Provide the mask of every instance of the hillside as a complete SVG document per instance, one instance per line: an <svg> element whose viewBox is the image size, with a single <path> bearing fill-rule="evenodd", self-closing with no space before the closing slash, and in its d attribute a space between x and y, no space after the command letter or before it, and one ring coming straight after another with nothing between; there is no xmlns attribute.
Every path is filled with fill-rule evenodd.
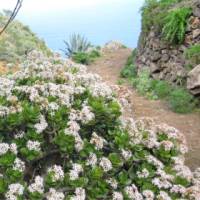
<svg viewBox="0 0 200 200"><path fill-rule="evenodd" d="M9 26L4 33L0 37L0 62L13 63L17 63L22 62L25 58L28 52L35 49L35 50L39 50L43 52L43 53L47 55L51 53L50 49L46 46L45 42L37 37L37 35L32 32L29 28L29 27L24 25L20 22L16 20L9 25ZM4 14L0 13L0 28L4 26L8 19Z"/></svg>

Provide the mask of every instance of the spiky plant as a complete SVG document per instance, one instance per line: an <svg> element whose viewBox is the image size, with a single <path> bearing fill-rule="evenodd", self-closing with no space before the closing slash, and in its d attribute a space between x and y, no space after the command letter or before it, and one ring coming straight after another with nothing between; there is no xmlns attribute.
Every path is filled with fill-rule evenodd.
<svg viewBox="0 0 200 200"><path fill-rule="evenodd" d="M79 34L74 34L70 36L69 41L65 41L64 39L64 42L66 46L64 50L63 50L66 56L71 57L72 57L72 55L79 52L83 52L87 51L90 46L91 48L91 43L83 36L82 36Z"/></svg>
<svg viewBox="0 0 200 200"><path fill-rule="evenodd" d="M191 9L189 8L179 8L170 12L169 12L165 19L165 24L163 28L162 32L164 39L173 44L180 44L184 41L186 28L187 24L187 20L188 18L191 14Z"/></svg>

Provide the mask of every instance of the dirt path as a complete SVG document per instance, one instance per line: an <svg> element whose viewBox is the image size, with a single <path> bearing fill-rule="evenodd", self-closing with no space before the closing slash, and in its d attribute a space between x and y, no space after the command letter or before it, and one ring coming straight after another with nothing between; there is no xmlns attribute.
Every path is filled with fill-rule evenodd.
<svg viewBox="0 0 200 200"><path fill-rule="evenodd" d="M149 117L154 118L157 122L161 123L165 123L178 129L186 136L188 143L189 148L189 152L186 159L187 164L193 169L200 166L200 115L195 113L185 115L177 114L169 110L168 106L165 102L161 101L148 100L143 97L138 95L137 93L130 85L126 84L125 87L131 91L131 102L133 106L130 111L135 118L145 117ZM100 58L94 63L88 67L90 71L98 74L109 84L116 84L119 79L120 72L125 64L127 59L131 52L129 49L121 49L119 50L107 52Z"/></svg>

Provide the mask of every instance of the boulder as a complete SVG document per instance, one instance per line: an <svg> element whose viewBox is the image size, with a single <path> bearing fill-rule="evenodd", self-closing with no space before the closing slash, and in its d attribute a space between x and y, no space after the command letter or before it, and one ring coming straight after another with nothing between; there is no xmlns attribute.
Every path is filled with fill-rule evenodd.
<svg viewBox="0 0 200 200"><path fill-rule="evenodd" d="M157 64L159 63L151 63L150 66L150 72L152 73L156 73L160 71L161 70L159 65Z"/></svg>
<svg viewBox="0 0 200 200"><path fill-rule="evenodd" d="M161 60L161 61L166 62L170 59L170 56L167 54L163 54Z"/></svg>
<svg viewBox="0 0 200 200"><path fill-rule="evenodd" d="M194 95L200 95L200 65L196 66L193 70L189 72L187 80L187 87L191 92Z"/></svg>
<svg viewBox="0 0 200 200"><path fill-rule="evenodd" d="M195 39L196 38L199 36L200 36L200 29L195 29L192 34L193 34L193 38Z"/></svg>
<svg viewBox="0 0 200 200"><path fill-rule="evenodd" d="M198 2L197 2L193 9L193 12L194 16L199 17L200 19L200 3Z"/></svg>
<svg viewBox="0 0 200 200"><path fill-rule="evenodd" d="M161 57L161 54L159 52L155 52L155 54L154 52L150 59L154 62L158 61Z"/></svg>

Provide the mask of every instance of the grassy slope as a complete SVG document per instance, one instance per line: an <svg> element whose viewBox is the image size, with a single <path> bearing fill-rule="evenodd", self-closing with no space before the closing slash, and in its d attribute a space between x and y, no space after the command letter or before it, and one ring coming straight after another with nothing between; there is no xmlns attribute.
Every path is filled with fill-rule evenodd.
<svg viewBox="0 0 200 200"><path fill-rule="evenodd" d="M27 52L34 49L39 50L43 52L47 55L51 53L50 51L43 40L39 39L29 28L29 27L24 25L18 21L13 21L10 25L0 38L0 61L10 62L15 63L22 61L24 59ZM2 14L0 14L0 27L3 27L6 22L7 18Z"/></svg>

